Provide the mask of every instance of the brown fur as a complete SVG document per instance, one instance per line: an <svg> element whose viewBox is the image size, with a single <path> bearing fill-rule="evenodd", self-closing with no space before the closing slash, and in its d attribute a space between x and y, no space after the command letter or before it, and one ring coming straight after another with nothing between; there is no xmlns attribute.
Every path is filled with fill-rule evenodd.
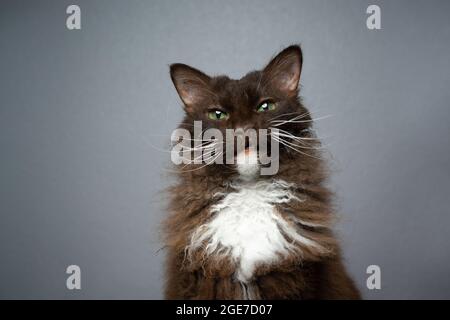
<svg viewBox="0 0 450 320"><path fill-rule="evenodd" d="M284 216L291 215L308 222L320 224L324 227L313 227L301 226L303 235L321 245L325 250L299 246L299 251L274 264L258 266L251 283L255 298L266 299L356 299L360 297L358 291L347 274L341 260L340 249L330 228L334 220L331 192L324 186L328 174L317 149L318 142L312 139L307 141L309 148L303 153L293 152L287 148L280 148L280 168L275 178L294 183L297 187L295 191L304 201L290 203L277 207L279 213ZM292 112L306 112L305 123L288 124L282 127L298 136L314 138L313 133L304 130L311 127L311 118L298 97L297 83L292 90L292 81L298 82L302 63L302 55L299 46L291 46L274 58L264 70L249 73L240 80L232 80L225 76L210 77L193 68L179 64L171 66L171 75L178 92L184 103L186 115L179 127L192 130L193 120L202 120L204 129L213 127L221 130L243 126L258 129L267 127L268 118ZM215 194L229 192L227 182L238 174L231 165L179 165L177 184L169 189L171 199L169 208L170 214L165 222L165 243L168 250L167 260L165 297L169 299L244 299L241 284L234 279L235 264L226 257L205 257L201 250L194 253L188 263L185 252L192 232L211 218L209 208L219 200ZM218 122L207 118L205 110L212 106L220 106L233 116L228 120ZM277 102L277 109L269 115L255 114L253 107L267 98ZM263 175L261 179L272 179Z"/></svg>

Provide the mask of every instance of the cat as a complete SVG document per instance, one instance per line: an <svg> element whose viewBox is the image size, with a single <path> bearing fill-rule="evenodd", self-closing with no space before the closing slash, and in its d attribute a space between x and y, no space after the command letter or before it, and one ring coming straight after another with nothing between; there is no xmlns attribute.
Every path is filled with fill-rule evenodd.
<svg viewBox="0 0 450 320"><path fill-rule="evenodd" d="M303 60L301 46L293 45L281 51L260 71L254 71L237 80L222 76L211 77L200 71L184 64L171 64L170 69L171 79L182 102L185 114L179 128L193 133L194 121L200 121L205 129L215 129L225 134L225 129L267 129L272 140L279 142L278 169L274 175L258 175L259 162L237 162L233 164L210 162L181 164L175 165L177 181L168 191L170 196L169 215L164 222L165 244L167 255L165 294L166 299L360 299L360 293L346 271L342 261L340 248L332 231L334 217L331 193L325 185L329 173L321 156L320 143L312 129L312 118L299 96L299 84ZM258 151L261 145L251 149L246 142L244 153L258 160ZM241 153L234 154L237 159Z"/></svg>

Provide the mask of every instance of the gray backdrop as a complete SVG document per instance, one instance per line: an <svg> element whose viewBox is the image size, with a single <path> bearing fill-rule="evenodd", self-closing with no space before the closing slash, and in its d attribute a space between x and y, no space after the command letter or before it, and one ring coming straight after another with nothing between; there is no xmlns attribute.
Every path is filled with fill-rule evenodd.
<svg viewBox="0 0 450 320"><path fill-rule="evenodd" d="M0 298L162 298L163 251L159 251L159 224L164 216L164 188L169 182L166 172L170 157L164 150L170 133L181 117L180 103L168 75L168 64L175 62L187 63L213 74L224 73L237 77L262 66L279 50L292 43L302 43L305 61L302 78L302 95L315 116L333 115L317 124L318 133L329 146L333 175L330 186L336 191L340 217L339 229L349 270L366 298L450 298L449 266L450 262L449 169L450 1L268 1L256 0L210 1L14 1L1 1L0 13ZM65 27L66 7L73 3L80 5L82 12L82 30L70 31ZM67 291L65 268L72 264L80 265L82 273L82 290ZM369 4L379 4L382 11L382 30L372 31L366 28L366 9ZM372 264L380 265L382 272L382 290L369 291L366 287L366 267Z"/></svg>

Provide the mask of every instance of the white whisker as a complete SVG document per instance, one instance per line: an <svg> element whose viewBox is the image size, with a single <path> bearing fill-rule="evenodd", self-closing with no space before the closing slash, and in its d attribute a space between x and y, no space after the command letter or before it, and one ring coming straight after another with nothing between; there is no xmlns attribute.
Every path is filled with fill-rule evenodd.
<svg viewBox="0 0 450 320"><path fill-rule="evenodd" d="M299 153L316 159L320 160L320 158L314 156L302 151L297 149L298 146L294 145L295 146L290 145L293 143L290 143L278 137L274 136L273 135L274 140L275 140L287 147Z"/></svg>
<svg viewBox="0 0 450 320"><path fill-rule="evenodd" d="M288 123L308 123L317 121L325 119L330 117L333 115L327 115L325 116L316 118L308 120L296 120L292 119L288 120L274 120L270 122L275 123L273 126L275 127L278 126Z"/></svg>

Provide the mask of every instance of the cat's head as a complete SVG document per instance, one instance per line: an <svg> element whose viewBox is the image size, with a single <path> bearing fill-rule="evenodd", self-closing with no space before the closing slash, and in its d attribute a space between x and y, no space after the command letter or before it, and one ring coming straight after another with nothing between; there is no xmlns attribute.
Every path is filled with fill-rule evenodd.
<svg viewBox="0 0 450 320"><path fill-rule="evenodd" d="M308 136L311 123L310 116L298 97L299 85L303 59L300 46L294 45L283 50L268 63L266 67L261 70L251 72L237 81L226 76L209 76L199 70L183 64L174 64L169 67L172 80L183 103L186 114L180 126L191 133L192 151L207 148L209 144L208 139L194 132L194 124L201 123L201 133L211 129L222 134L223 141L222 145L228 145L226 129L234 129L237 135L253 130L258 133L262 129L266 129L270 138L264 141L265 150L273 153L273 143L276 142L278 154L274 160L282 162L302 155L302 147L307 141L301 138ZM197 169L203 168L207 170L212 168L212 173L221 167L226 172L233 172L251 176L255 175L261 165L258 159L263 140L258 138L255 146L246 141L244 153L234 150L234 157L237 163L229 164L226 160L225 151L221 155L216 151L208 155L201 166L197 161ZM223 159L224 164L219 164L213 160L215 156ZM242 153L246 156L245 162L239 162L239 158Z"/></svg>

